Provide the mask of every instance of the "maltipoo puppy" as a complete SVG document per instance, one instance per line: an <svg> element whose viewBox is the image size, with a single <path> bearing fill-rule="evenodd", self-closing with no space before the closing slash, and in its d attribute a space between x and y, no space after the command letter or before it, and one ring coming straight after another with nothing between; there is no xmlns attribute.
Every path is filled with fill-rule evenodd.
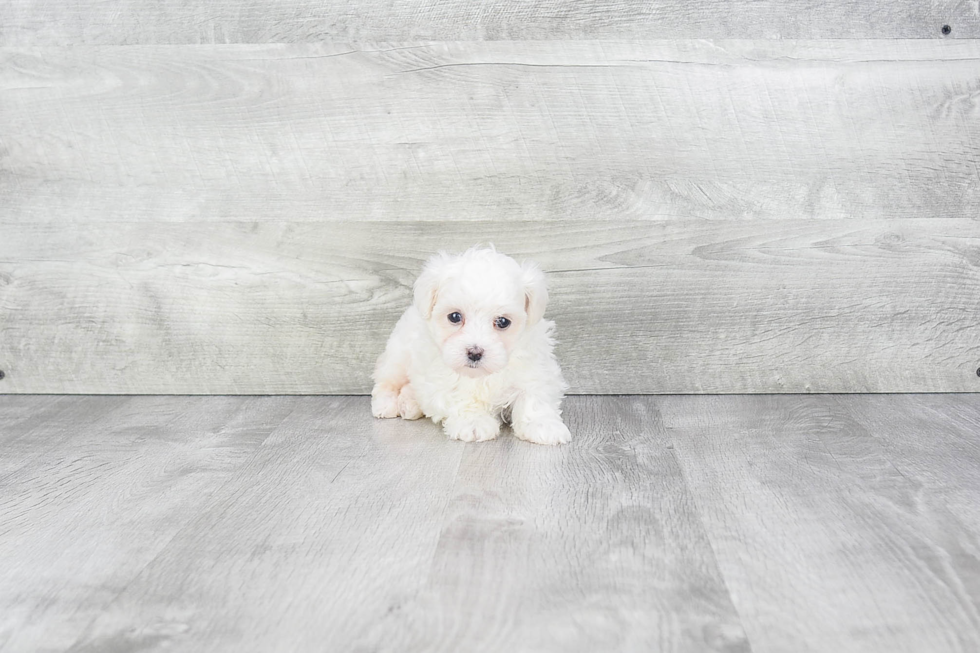
<svg viewBox="0 0 980 653"><path fill-rule="evenodd" d="M375 368L371 410L375 417L415 419L426 416L441 424L449 438L466 441L486 441L497 437L503 420L509 422L516 436L531 442L550 445L569 442L571 434L561 419L561 403L567 387L553 353L553 322L543 319L548 295L544 273L532 263L521 264L491 248L474 247L460 255L438 254L429 259L414 286L414 302L399 319Z"/></svg>

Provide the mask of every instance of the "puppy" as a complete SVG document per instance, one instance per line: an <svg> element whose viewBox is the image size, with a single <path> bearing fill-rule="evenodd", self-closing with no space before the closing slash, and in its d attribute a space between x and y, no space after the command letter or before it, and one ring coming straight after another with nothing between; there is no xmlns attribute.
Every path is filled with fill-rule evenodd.
<svg viewBox="0 0 980 653"><path fill-rule="evenodd" d="M551 445L570 442L570 432L561 419L561 402L567 387L553 353L553 322L543 319L548 297L545 276L532 262L519 265L512 259L490 248L475 247L458 256L441 252L429 259L414 286L414 303L400 317L375 368L371 410L375 417L417 419L425 415L441 425L449 438L465 441L489 441L499 434L502 419L509 422L516 436L530 442Z"/></svg>

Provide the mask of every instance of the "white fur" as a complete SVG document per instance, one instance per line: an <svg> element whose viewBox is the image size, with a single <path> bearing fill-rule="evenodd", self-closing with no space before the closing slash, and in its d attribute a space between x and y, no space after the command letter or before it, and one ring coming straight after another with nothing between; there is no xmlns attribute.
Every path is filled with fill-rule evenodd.
<svg viewBox="0 0 980 653"><path fill-rule="evenodd" d="M491 440L498 435L502 419L509 421L517 438L541 444L568 443L571 434L561 419L561 402L567 387L553 353L554 322L542 319L548 298L544 274L532 263L520 264L491 248L474 247L457 256L441 252L429 260L414 287L414 302L399 319L376 366L372 394L372 411L375 417L415 419L426 416L441 424L449 438L467 441ZM495 326L495 319L502 316L512 321L505 330ZM459 313L462 319L458 325L449 320L450 313ZM483 350L479 361L470 361L469 354L478 355Z"/></svg>

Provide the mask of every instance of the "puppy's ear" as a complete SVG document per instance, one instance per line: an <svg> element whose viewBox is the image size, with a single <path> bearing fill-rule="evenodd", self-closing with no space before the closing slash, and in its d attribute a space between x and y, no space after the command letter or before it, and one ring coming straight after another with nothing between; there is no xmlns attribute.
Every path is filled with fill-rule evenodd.
<svg viewBox="0 0 980 653"><path fill-rule="evenodd" d="M444 252L440 252L430 258L425 265L421 274L414 283L414 304L417 309L424 319L428 320L431 316L436 302L439 290L445 277L450 257Z"/></svg>
<svg viewBox="0 0 980 653"><path fill-rule="evenodd" d="M531 326L543 318L548 301L548 295L546 279L544 273L532 262L527 261L522 264L522 269L525 298L525 308L527 315L527 326Z"/></svg>

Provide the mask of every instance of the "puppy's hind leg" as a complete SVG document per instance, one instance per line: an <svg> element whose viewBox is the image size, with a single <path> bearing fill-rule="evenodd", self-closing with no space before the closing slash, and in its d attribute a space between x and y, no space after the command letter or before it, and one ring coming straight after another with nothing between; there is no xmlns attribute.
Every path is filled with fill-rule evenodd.
<svg viewBox="0 0 980 653"><path fill-rule="evenodd" d="M399 343L393 335L387 344L385 352L378 359L373 377L375 382L371 394L371 406L373 416L379 418L394 418L399 416L399 396L403 388L407 387L408 382L407 369L409 352L399 347Z"/></svg>
<svg viewBox="0 0 980 653"><path fill-rule="evenodd" d="M402 418L408 420L415 420L423 417L423 412L417 401L414 389L410 383L406 383L401 389L398 396L397 403L398 411Z"/></svg>

